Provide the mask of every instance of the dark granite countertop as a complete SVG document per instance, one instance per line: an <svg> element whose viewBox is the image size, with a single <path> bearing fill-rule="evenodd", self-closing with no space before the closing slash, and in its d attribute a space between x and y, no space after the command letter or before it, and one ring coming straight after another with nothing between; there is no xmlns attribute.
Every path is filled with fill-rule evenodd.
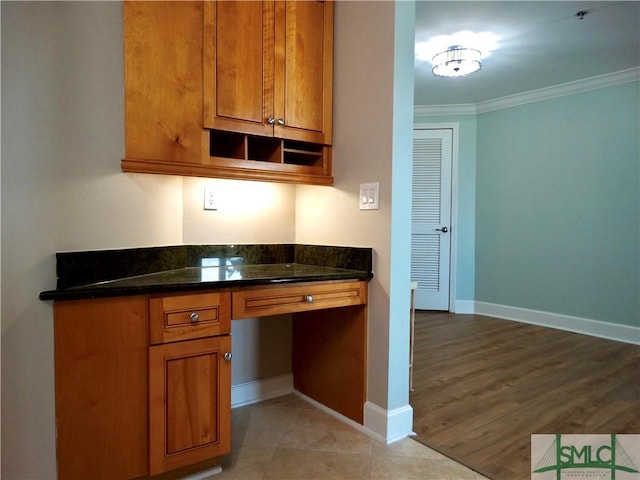
<svg viewBox="0 0 640 480"><path fill-rule="evenodd" d="M372 252L369 248L335 247L298 245L234 245L228 246L187 246L83 252L56 253L58 278L57 289L40 292L40 300L75 300L79 299L201 290L287 283L338 280L370 280L373 276L371 268Z"/></svg>

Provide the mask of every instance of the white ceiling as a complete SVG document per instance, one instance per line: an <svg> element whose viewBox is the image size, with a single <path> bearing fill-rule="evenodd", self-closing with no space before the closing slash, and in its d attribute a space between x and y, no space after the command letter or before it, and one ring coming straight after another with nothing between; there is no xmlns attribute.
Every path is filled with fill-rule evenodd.
<svg viewBox="0 0 640 480"><path fill-rule="evenodd" d="M500 37L498 47L483 61L481 70L466 77L452 78L433 77L431 63L416 60L414 105L443 105L472 104L640 66L640 1L448 1L417 0L416 5L416 42L426 41L435 35L450 35L459 31L490 32ZM582 21L574 14L586 9L588 13Z"/></svg>

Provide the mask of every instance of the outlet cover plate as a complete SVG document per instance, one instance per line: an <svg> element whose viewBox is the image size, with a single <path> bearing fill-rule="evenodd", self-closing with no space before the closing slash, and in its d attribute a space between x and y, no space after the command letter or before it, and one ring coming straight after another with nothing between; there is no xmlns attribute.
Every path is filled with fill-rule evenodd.
<svg viewBox="0 0 640 480"><path fill-rule="evenodd" d="M204 210L217 210L216 195L214 188L210 185L204 185Z"/></svg>

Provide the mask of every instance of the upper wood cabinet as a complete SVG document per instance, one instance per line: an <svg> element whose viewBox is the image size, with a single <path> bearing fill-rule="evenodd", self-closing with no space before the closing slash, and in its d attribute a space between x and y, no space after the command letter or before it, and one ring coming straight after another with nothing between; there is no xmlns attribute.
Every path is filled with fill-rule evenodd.
<svg viewBox="0 0 640 480"><path fill-rule="evenodd" d="M124 2L125 144L123 171L328 185L333 185L331 149L332 133L333 5L331 1L264 0L260 1L129 1Z"/></svg>
<svg viewBox="0 0 640 480"><path fill-rule="evenodd" d="M126 167L141 161L150 168L154 161L164 161L176 165L201 164L204 157L208 155L208 134L202 127L202 2L163 2L125 1L123 7L125 98L125 159L122 165L124 170L138 171Z"/></svg>
<svg viewBox="0 0 640 480"><path fill-rule="evenodd" d="M317 1L267 1L207 2L204 7L205 24L204 31L204 126L209 128L323 144L331 144L333 31L333 3Z"/></svg>

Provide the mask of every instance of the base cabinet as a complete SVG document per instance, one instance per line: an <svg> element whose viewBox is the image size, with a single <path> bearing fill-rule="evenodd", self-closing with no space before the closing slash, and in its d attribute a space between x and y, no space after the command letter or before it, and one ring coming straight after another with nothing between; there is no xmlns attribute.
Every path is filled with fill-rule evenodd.
<svg viewBox="0 0 640 480"><path fill-rule="evenodd" d="M150 441L149 472L153 475L226 454L230 451L230 415L231 401L229 388L231 367L230 357L231 345L230 335L158 345L149 348L149 429Z"/></svg>
<svg viewBox="0 0 640 480"><path fill-rule="evenodd" d="M146 297L134 297L55 302L54 308L57 480L123 480L147 475L148 459L147 327L148 303Z"/></svg>
<svg viewBox="0 0 640 480"><path fill-rule="evenodd" d="M55 302L54 308L55 371L58 480L123 480L140 479L219 457L231 451L231 380L230 293L223 292L153 298L138 296ZM167 343L148 344L155 337Z"/></svg>
<svg viewBox="0 0 640 480"><path fill-rule="evenodd" d="M231 451L231 319L287 314L293 314L293 339L292 358L295 389L359 423L363 422L363 408L366 397L367 343L367 285L365 281L341 280L268 285L154 296L146 295L54 302L55 376L58 480L125 480L155 478L180 478L184 470L214 461Z"/></svg>

